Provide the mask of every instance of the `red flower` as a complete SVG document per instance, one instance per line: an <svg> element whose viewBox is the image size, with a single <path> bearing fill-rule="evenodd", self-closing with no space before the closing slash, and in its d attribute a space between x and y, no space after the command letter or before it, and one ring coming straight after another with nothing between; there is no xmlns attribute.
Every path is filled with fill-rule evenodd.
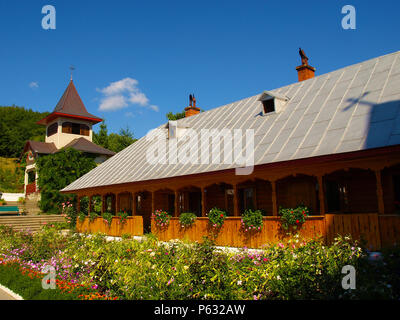
<svg viewBox="0 0 400 320"><path fill-rule="evenodd" d="M221 214L220 217L223 217L223 214Z"/></svg>
<svg viewBox="0 0 400 320"><path fill-rule="evenodd" d="M299 220L296 220L296 223L299 223Z"/></svg>

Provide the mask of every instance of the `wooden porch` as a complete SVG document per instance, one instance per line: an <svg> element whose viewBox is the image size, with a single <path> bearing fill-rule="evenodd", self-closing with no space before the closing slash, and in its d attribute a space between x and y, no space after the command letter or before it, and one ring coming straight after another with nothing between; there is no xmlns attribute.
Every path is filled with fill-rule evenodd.
<svg viewBox="0 0 400 320"><path fill-rule="evenodd" d="M301 203L310 208L310 216L299 231L303 238L321 237L326 243L330 243L337 234L350 235L356 239L364 238L371 250L399 243L400 232L400 149L381 149L310 158L274 164L256 166L250 176L236 176L233 170L228 170L194 175L100 187L77 191L79 211L82 198L86 197L89 207L84 210L93 211L93 198L97 196L102 199L101 212L111 212L128 211L133 217L133 221L138 221L136 217L141 216L144 232L153 232L160 240L181 239L200 241L204 235L214 236L218 245L260 247L266 243L280 241L286 236L280 225L279 207L294 207ZM240 228L240 215L247 209L258 209L264 212L264 226L260 233L244 234ZM215 234L208 224L207 212L215 206L226 211L229 215L219 233ZM168 211L173 217L168 228L159 231L151 220L151 213L158 209ZM199 217L192 227L185 229L179 225L178 216L184 212L193 212ZM91 232L98 230L94 226ZM78 225L78 231L83 227Z"/></svg>

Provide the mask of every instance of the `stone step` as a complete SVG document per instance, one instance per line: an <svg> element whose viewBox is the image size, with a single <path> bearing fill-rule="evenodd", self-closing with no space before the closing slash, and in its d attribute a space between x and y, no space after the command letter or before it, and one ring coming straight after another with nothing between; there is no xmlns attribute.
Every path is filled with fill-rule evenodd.
<svg viewBox="0 0 400 320"><path fill-rule="evenodd" d="M0 217L0 225L6 225L11 227L15 230L22 231L20 230L25 230L29 229L31 231L35 231L39 230L45 223L64 222L65 218L61 216L57 215L50 215L46 216L42 215L40 216L12 216Z"/></svg>

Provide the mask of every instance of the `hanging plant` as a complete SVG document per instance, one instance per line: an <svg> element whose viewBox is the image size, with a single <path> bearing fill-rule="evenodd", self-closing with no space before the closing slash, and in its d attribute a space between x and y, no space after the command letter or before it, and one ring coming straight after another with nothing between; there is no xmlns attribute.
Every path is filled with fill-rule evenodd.
<svg viewBox="0 0 400 320"><path fill-rule="evenodd" d="M89 221L92 222L97 218L100 216L95 212L94 213L93 211L89 213Z"/></svg>
<svg viewBox="0 0 400 320"><path fill-rule="evenodd" d="M86 217L86 214L82 211L80 211L78 215L78 218L81 223L83 223Z"/></svg>
<svg viewBox="0 0 400 320"><path fill-rule="evenodd" d="M263 218L262 211L260 210L255 210L247 209L242 216L241 223L241 225L245 232L252 231L252 230L259 231L262 229L263 225Z"/></svg>
<svg viewBox="0 0 400 320"><path fill-rule="evenodd" d="M218 208L215 207L211 209L207 215L209 219L209 222L213 227L218 228L222 227L223 224L227 216L227 213L224 211Z"/></svg>
<svg viewBox="0 0 400 320"><path fill-rule="evenodd" d="M117 213L117 216L120 217L120 221L119 222L123 225L125 224L128 216L128 213L125 211L121 211Z"/></svg>
<svg viewBox="0 0 400 320"><path fill-rule="evenodd" d="M309 209L305 206L301 205L296 208L281 208L280 206L279 213L281 216L282 226L285 230L289 229L289 227L296 229L302 225L306 220L306 218L309 214Z"/></svg>
<svg viewBox="0 0 400 320"><path fill-rule="evenodd" d="M106 213L103 213L103 218L104 222L107 222L109 227L110 227L112 223L112 219L113 217L112 213L108 212L104 212Z"/></svg>
<svg viewBox="0 0 400 320"><path fill-rule="evenodd" d="M169 220L170 222L171 215L167 214L169 213L163 210L156 210L152 215L152 216L154 219L156 226L160 228L165 227L167 227L169 224Z"/></svg>
<svg viewBox="0 0 400 320"><path fill-rule="evenodd" d="M187 227L188 227L192 226L195 222L197 218L197 217L194 213L190 212L185 212L187 213L181 213L181 215L179 217L179 222L182 228Z"/></svg>

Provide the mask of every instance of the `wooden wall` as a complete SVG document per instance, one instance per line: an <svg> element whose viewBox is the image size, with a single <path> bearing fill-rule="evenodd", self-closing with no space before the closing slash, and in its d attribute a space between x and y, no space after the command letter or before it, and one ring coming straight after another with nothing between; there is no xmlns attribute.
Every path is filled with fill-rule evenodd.
<svg viewBox="0 0 400 320"><path fill-rule="evenodd" d="M120 223L120 217L113 217L112 221L111 226L102 218L97 218L91 223L87 217L82 223L78 218L76 228L77 232L86 233L96 233L98 232L106 234L110 236L115 236L119 237L125 234L129 234L133 236L138 236L143 235L143 220L141 216L132 216L127 218L126 222L123 224Z"/></svg>

